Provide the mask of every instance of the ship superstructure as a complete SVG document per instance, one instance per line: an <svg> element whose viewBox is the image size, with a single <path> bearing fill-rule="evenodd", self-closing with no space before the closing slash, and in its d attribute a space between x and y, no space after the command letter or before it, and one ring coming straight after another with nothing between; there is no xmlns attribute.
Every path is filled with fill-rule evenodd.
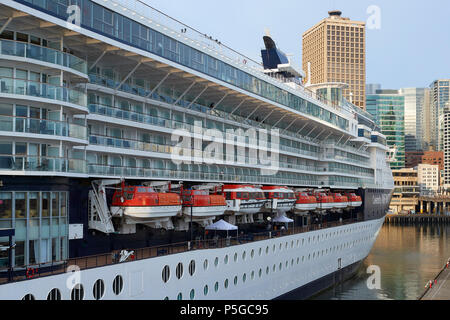
<svg viewBox="0 0 450 320"><path fill-rule="evenodd" d="M282 56L277 63L272 54L282 54L270 37L265 36L266 51L262 52L263 66L223 45L219 41L172 20L139 1L108 1L89 0L66 2L55 1L0 0L0 170L2 185L0 192L0 228L14 230L14 248L0 258L3 268L2 279L11 283L0 285L0 298L93 298L103 287L95 281L95 290L65 289L59 278L48 274L64 267L73 259L120 251L124 267L136 264L156 272L166 285L156 296L138 288L140 279L148 275L131 273L111 280L116 291L127 281L137 281L125 296L110 292L99 297L128 299L191 298L275 298L342 269L350 269L367 255L388 208L393 188L392 174L386 162L386 141L368 114L339 97L339 85L307 88L302 85L303 74ZM303 257L293 255L269 270L251 270L233 282L261 279L251 290L265 287L263 275L301 264L299 259L315 261L315 240L325 236L345 240L340 249L323 247L334 262L304 278L260 295L248 293L245 289L222 291L212 282L199 294L174 293L168 272L174 277L189 271L194 282L195 264L206 264L205 270L224 264L240 255L242 260L276 250L271 246L297 248L303 243ZM234 253L232 246L241 246L242 242L229 242L210 251L193 252L193 241L209 241L203 228L215 220L223 218L247 235L260 233L278 217L304 228L302 232L308 231L317 210L336 227L305 235L292 234L281 244L266 236L256 239L245 238L245 253ZM353 197L355 205L341 205L334 213L321 206L305 210L296 196L295 190L307 190L306 198L313 194L338 195L343 198ZM135 262L129 250L185 243L189 244L176 249L150 251ZM87 279L117 267L114 259L89 271ZM32 281L40 281L42 293L28 292ZM352 249L353 255L346 261L344 248ZM46 277L34 279L36 269ZM177 268L176 259L183 259L181 270ZM345 220L353 222L347 229L342 225ZM302 214L295 214L297 200ZM349 243L361 245L359 251ZM1 237L2 246L9 241ZM217 286L233 286L225 282Z"/></svg>

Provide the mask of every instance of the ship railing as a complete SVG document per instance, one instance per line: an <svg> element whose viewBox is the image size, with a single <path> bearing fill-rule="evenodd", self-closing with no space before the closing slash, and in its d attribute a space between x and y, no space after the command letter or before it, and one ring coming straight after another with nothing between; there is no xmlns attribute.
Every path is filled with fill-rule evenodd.
<svg viewBox="0 0 450 320"><path fill-rule="evenodd" d="M347 225L360 221L356 218L346 220L333 222L322 222L307 226L296 226L281 230L269 230L259 233L252 233L242 234L235 237L221 238L216 237L208 239L195 240L158 246L135 249L125 249L131 254L126 261L120 262L120 254L122 250L116 250L108 253L52 262L36 264L26 266L16 267L9 273L7 269L0 269L0 284L23 281L44 277L67 273L76 270L85 270L142 260L149 259L192 251L200 250L217 249L253 243L268 240L275 238L281 238L309 232ZM297 245L293 239L288 242L288 246Z"/></svg>
<svg viewBox="0 0 450 320"><path fill-rule="evenodd" d="M67 158L61 157L37 156L15 155L0 154L0 170L31 172L46 172L69 173L87 173L87 161L82 159Z"/></svg>
<svg viewBox="0 0 450 320"><path fill-rule="evenodd" d="M84 74L87 74L87 62L71 54L47 47L41 46L34 44L10 40L2 39L0 41L0 55L6 55L27 58L41 61L73 69Z"/></svg>
<svg viewBox="0 0 450 320"><path fill-rule="evenodd" d="M83 140L87 140L87 127L80 125L57 120L41 119L26 117L4 115L0 115L0 131L26 133L70 137Z"/></svg>
<svg viewBox="0 0 450 320"><path fill-rule="evenodd" d="M238 52L222 43L218 39L193 28L179 21L139 0L124 0L120 1L114 0L109 0L113 5L141 18L142 23L146 24L155 30L167 34L176 39L184 39L190 45L201 50L214 57L219 57L223 60L229 63L234 64L240 68L262 75L263 75L263 68L262 64Z"/></svg>
<svg viewBox="0 0 450 320"><path fill-rule="evenodd" d="M28 80L17 78L2 76L0 76L0 93L5 94L10 94L27 96L41 98L66 102L80 106L87 107L87 95L78 88L69 88L41 82Z"/></svg>

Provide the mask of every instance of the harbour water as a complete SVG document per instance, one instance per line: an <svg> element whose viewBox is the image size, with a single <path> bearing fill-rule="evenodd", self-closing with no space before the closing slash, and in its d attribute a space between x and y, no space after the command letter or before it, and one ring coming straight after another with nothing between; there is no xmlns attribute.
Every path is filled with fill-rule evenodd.
<svg viewBox="0 0 450 320"><path fill-rule="evenodd" d="M362 264L356 276L343 284L328 290L313 298L315 300L415 300L424 293L426 283L437 275L450 256L450 225L393 226L385 224L382 229L374 246L369 256ZM367 283L371 274L367 273L368 266L379 266L381 274L381 289L369 289Z"/></svg>

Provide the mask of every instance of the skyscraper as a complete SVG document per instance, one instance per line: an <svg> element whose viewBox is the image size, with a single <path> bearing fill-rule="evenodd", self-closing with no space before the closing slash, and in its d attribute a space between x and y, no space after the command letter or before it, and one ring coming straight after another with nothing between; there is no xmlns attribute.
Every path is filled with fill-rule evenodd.
<svg viewBox="0 0 450 320"><path fill-rule="evenodd" d="M442 151L444 148L443 144L444 144L443 138L444 134L444 109L446 105L450 100L450 79L443 79L434 81L430 86L431 93L431 109L432 135L432 140L434 140L438 151Z"/></svg>
<svg viewBox="0 0 450 320"><path fill-rule="evenodd" d="M403 88L398 92L405 97L405 151L412 151L423 150L424 146L424 133L425 121L424 116L425 92L429 89L421 88Z"/></svg>
<svg viewBox="0 0 450 320"><path fill-rule="evenodd" d="M302 57L303 70L307 73L309 62L311 74L307 76L307 80L312 84L331 82L339 82L346 83L350 86L342 92L346 99L364 110L366 109L365 98L366 73L365 54L365 23L341 17L342 11L329 11L329 17L322 20L303 34Z"/></svg>
<svg viewBox="0 0 450 320"><path fill-rule="evenodd" d="M381 86L381 84L366 84L366 95L372 94L376 94L376 90L378 90L382 89Z"/></svg>
<svg viewBox="0 0 450 320"><path fill-rule="evenodd" d="M405 115L405 97L400 94L399 90L376 90L376 94L372 95L367 95L367 112L374 116L378 125L381 129L381 133L386 136L388 146L392 148L395 146L397 150L396 161L391 162L391 168L394 170L405 168Z"/></svg>
<svg viewBox="0 0 450 320"><path fill-rule="evenodd" d="M449 101L443 109L443 135L442 139L443 143L444 159L444 189L450 189L450 103Z"/></svg>

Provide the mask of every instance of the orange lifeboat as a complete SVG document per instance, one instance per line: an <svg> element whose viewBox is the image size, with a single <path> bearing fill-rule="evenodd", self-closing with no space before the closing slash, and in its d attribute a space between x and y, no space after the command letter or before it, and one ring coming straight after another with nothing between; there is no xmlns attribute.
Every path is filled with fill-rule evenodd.
<svg viewBox="0 0 450 320"><path fill-rule="evenodd" d="M332 198L333 196L334 205L333 209L343 209L347 208L348 204L348 198L339 193L331 193Z"/></svg>
<svg viewBox="0 0 450 320"><path fill-rule="evenodd" d="M297 200L295 206L295 211L301 213L307 213L307 212L315 210L318 206L316 197L310 195L306 192L297 192L296 195Z"/></svg>
<svg viewBox="0 0 450 320"><path fill-rule="evenodd" d="M149 222L161 219L167 220L167 218L176 216L180 213L182 208L181 199L179 195L175 193L165 193L155 192L152 187L142 186L126 186L114 193L111 208L111 212L113 215L126 216L138 222Z"/></svg>
<svg viewBox="0 0 450 320"><path fill-rule="evenodd" d="M346 193L345 195L348 199L348 204L350 208L354 208L359 207L362 205L362 198L354 193Z"/></svg>
<svg viewBox="0 0 450 320"><path fill-rule="evenodd" d="M321 193L316 193L315 195L317 203L317 207L316 210L319 211L324 211L329 210L334 208L334 200L332 196L325 194L327 193L319 192Z"/></svg>
<svg viewBox="0 0 450 320"><path fill-rule="evenodd" d="M213 218L217 216L223 215L227 208L227 204L224 196L222 195L213 194L211 195L208 190L182 190L183 214L188 217L192 216L192 217L196 219L203 218Z"/></svg>

